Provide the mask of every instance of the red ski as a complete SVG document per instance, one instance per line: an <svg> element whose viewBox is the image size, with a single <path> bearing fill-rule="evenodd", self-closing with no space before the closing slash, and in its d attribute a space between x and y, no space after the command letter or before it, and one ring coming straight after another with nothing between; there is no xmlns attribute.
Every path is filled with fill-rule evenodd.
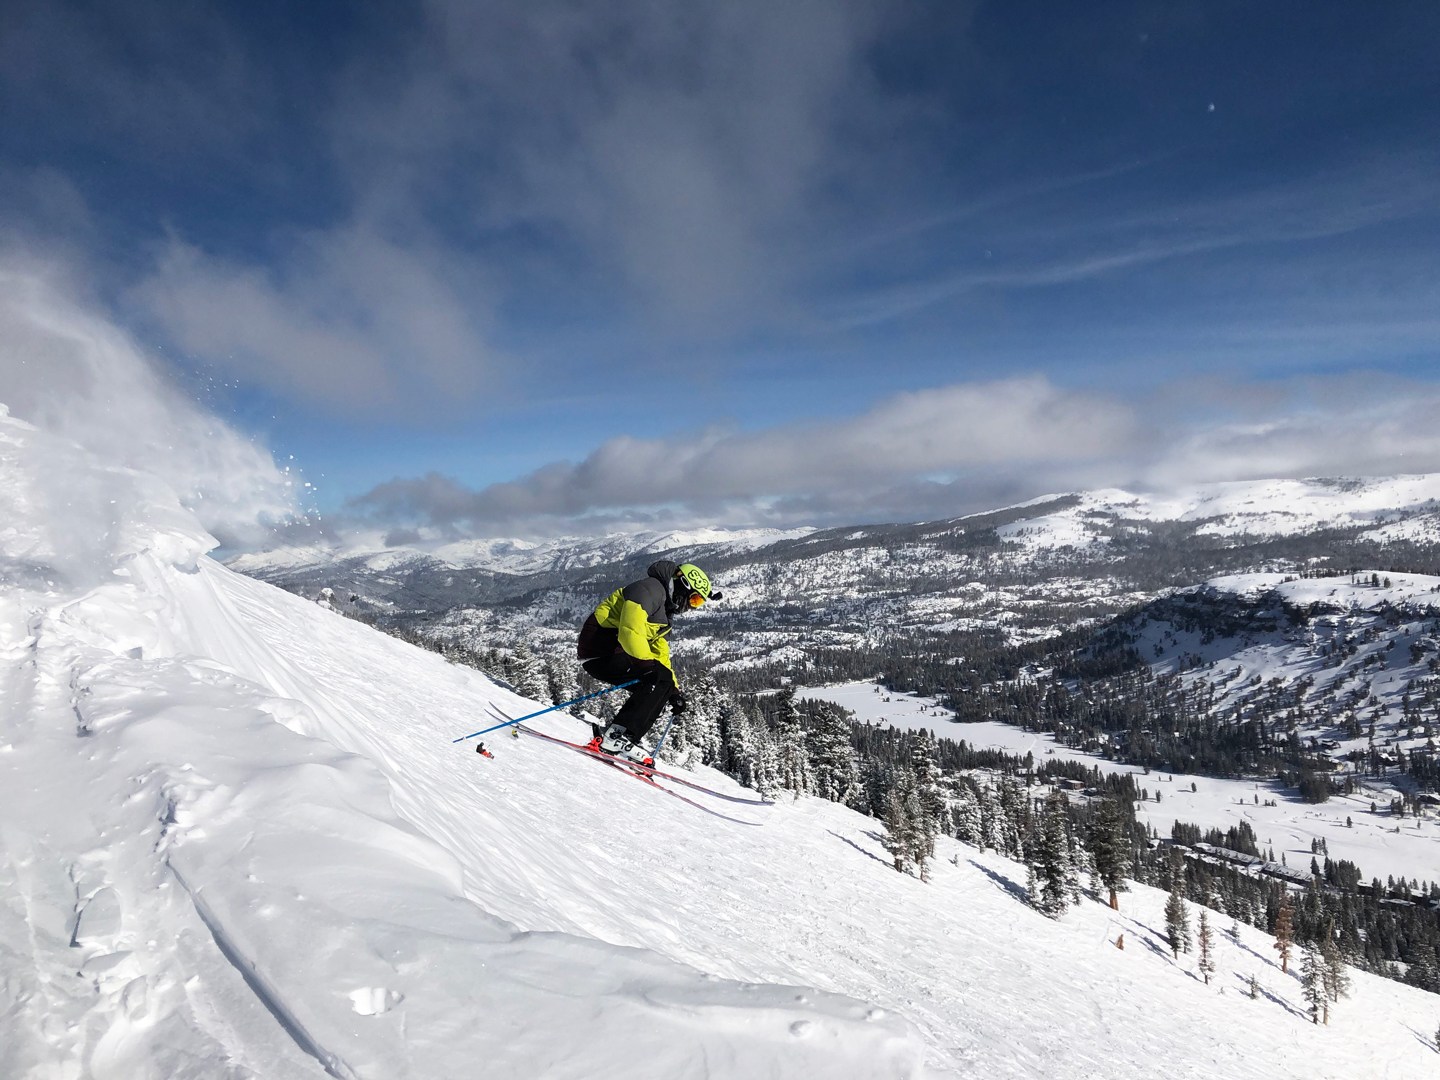
<svg viewBox="0 0 1440 1080"><path fill-rule="evenodd" d="M518 730L537 738L570 749L604 763L699 810L731 822L759 827L764 823L733 817L656 781L656 776L672 779L714 797L747 805L764 806L773 804L768 802L749 800L723 794L693 783L591 748L586 745L558 738L517 724Z"/></svg>
<svg viewBox="0 0 1440 1080"><path fill-rule="evenodd" d="M743 805L756 806L770 806L774 803L768 800L747 798L720 792L700 784L688 778L660 770L609 754L591 745L562 739L518 724L518 729L527 734L577 751L618 766L626 768L647 779L658 778L684 786L712 797Z"/></svg>

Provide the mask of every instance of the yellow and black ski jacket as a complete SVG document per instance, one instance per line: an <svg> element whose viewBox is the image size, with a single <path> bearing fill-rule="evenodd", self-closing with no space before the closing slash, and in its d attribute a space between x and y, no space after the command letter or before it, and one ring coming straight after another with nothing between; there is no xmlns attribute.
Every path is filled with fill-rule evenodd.
<svg viewBox="0 0 1440 1080"><path fill-rule="evenodd" d="M651 564L645 577L617 590L601 602L582 627L577 645L577 659L586 660L623 652L636 659L657 661L670 672L672 681L676 683L667 636L670 630L671 600L671 582L678 566L673 562L662 560Z"/></svg>

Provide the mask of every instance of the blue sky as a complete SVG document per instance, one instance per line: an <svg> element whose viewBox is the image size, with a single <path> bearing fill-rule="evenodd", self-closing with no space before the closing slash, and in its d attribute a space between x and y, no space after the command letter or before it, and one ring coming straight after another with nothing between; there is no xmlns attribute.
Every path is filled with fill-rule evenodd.
<svg viewBox="0 0 1440 1080"><path fill-rule="evenodd" d="M154 3L119 5L10 0L0 53L0 253L11 273L56 279L76 307L122 332L175 389L302 471L332 526L422 527L431 535L504 535L701 524L820 524L949 516L1069 487L1440 469L1433 417L1440 395L1440 8L1432 3L785 3ZM0 361L0 400L25 401L45 373Z"/></svg>

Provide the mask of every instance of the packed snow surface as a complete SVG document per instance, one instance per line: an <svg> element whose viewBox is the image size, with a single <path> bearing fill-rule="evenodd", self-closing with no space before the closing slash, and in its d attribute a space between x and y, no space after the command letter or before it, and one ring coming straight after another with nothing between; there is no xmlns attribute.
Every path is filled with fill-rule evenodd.
<svg viewBox="0 0 1440 1080"><path fill-rule="evenodd" d="M709 816L616 770L537 740L487 736L493 760L452 741L493 721L492 706L514 713L535 707L475 673L218 565L205 554L213 542L153 477L105 465L23 423L0 416L0 1077L741 1077L1420 1077L1434 1074L1434 998L1364 975L1327 1028L1308 1022L1294 978L1278 973L1268 937L1247 928L1220 938L1217 982L1206 986L1162 947L1161 895L1142 887L1124 895L1120 914L1091 901L1054 923L1022 904L1024 869L942 838L931 883L896 873L885 859L878 822L818 799L727 809L760 827ZM576 736L578 721L554 717L545 729ZM1253 973L1264 990L1254 1001L1240 992Z"/></svg>

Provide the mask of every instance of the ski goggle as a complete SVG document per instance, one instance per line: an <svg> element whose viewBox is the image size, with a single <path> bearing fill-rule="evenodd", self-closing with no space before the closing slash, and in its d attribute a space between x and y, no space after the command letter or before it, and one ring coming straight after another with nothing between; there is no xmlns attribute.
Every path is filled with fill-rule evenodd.
<svg viewBox="0 0 1440 1080"><path fill-rule="evenodd" d="M675 579L677 586L685 589L688 595L688 604L692 609L701 607L712 593L711 583L703 571L692 564L685 563L678 567L675 574Z"/></svg>
<svg viewBox="0 0 1440 1080"><path fill-rule="evenodd" d="M688 594L688 605L693 609L697 609L701 607L710 599L717 600L721 599L723 594L717 589L712 589L709 598L691 589Z"/></svg>

